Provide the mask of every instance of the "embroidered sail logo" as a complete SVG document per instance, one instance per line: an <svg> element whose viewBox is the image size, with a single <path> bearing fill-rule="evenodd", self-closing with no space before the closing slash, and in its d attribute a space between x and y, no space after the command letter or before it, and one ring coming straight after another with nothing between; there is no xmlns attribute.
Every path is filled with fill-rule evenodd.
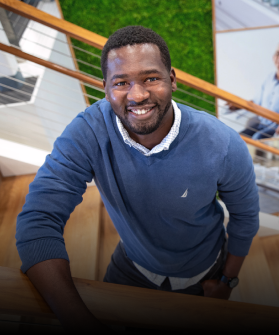
<svg viewBox="0 0 279 335"><path fill-rule="evenodd" d="M186 198L188 193L188 189L186 189L186 190L181 197Z"/></svg>

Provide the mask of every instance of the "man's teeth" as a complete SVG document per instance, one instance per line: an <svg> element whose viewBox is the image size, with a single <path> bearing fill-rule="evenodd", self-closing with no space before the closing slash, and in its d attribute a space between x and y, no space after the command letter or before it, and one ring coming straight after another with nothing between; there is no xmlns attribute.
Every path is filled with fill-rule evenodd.
<svg viewBox="0 0 279 335"><path fill-rule="evenodd" d="M145 114L151 110L153 108L148 108L150 109L132 109L131 111L136 114Z"/></svg>

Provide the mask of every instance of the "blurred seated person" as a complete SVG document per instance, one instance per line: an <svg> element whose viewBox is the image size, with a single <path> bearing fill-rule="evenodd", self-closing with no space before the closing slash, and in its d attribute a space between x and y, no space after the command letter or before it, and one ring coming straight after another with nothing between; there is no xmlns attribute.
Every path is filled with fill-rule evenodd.
<svg viewBox="0 0 279 335"><path fill-rule="evenodd" d="M273 60L276 68L276 72L271 73L266 79L262 85L261 89L253 100L253 102L261 106L277 113L279 113L279 44L273 57ZM260 116L256 116L250 119L249 119L246 125L246 129L240 132L240 134L249 137L256 140L272 137L274 134L279 135L279 125L272 121ZM239 108L230 103L227 104L231 111L235 111L239 109Z"/></svg>

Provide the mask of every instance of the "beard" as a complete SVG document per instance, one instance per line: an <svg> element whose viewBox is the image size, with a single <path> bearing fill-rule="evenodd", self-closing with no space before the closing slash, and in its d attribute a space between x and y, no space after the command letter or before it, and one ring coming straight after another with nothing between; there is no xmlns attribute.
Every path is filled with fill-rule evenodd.
<svg viewBox="0 0 279 335"><path fill-rule="evenodd" d="M161 110L157 104L155 108L159 108L159 111L154 119L154 120L141 124L136 124L129 121L128 117L127 117L129 112L126 110L124 117L122 116L117 115L124 126L131 131L136 134L141 135L146 135L150 134L156 130L158 129L161 124L171 105L171 101L166 105L165 109ZM132 106L135 107L137 106Z"/></svg>

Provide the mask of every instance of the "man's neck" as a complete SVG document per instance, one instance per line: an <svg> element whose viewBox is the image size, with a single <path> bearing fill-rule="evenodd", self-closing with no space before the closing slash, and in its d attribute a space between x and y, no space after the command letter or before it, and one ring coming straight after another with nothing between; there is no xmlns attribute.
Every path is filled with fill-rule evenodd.
<svg viewBox="0 0 279 335"><path fill-rule="evenodd" d="M174 113L173 106L171 105L169 110L165 116L159 128L152 133L151 134L143 135L136 134L132 132L128 129L126 129L128 132L131 138L136 142L142 145L146 148L150 150L157 145L162 142L162 140L166 137L170 130L173 124L174 120Z"/></svg>

